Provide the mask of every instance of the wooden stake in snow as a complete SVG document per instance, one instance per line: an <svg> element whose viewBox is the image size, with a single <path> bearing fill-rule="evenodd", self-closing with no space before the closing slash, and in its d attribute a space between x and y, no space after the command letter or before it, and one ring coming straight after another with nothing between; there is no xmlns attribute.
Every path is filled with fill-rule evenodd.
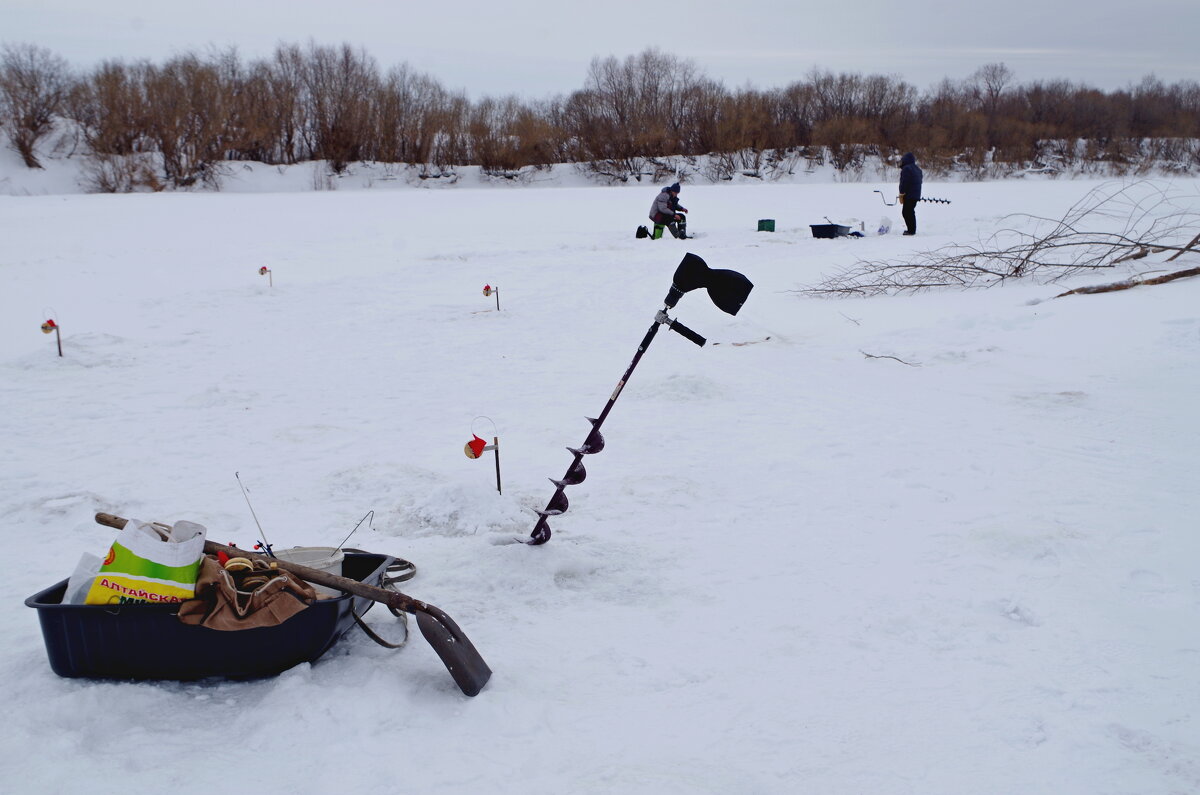
<svg viewBox="0 0 1200 795"><path fill-rule="evenodd" d="M273 288L273 280L272 271L268 267L264 266L259 269L259 275L268 275L269 279L269 286Z"/></svg>
<svg viewBox="0 0 1200 795"><path fill-rule="evenodd" d="M46 320L41 326L42 332L48 334L52 332L56 334L57 342L58 356L63 357L60 328L52 318Z"/></svg>

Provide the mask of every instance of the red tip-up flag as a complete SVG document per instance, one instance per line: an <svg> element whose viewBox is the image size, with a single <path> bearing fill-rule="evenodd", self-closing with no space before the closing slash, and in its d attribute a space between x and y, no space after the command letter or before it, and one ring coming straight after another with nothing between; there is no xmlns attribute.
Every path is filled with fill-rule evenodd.
<svg viewBox="0 0 1200 795"><path fill-rule="evenodd" d="M486 448L486 441L473 434L473 439L466 444L464 448L464 453L470 458L477 458L483 453Z"/></svg>

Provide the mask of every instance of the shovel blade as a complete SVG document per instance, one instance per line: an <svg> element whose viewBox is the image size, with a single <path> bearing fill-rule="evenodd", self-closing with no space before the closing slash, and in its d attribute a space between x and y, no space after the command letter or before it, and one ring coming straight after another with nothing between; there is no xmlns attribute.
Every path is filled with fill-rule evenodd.
<svg viewBox="0 0 1200 795"><path fill-rule="evenodd" d="M462 692L469 697L475 697L489 681L492 671L467 637L461 631L453 620L439 610L431 608L430 612L417 611L415 615L419 629L441 660Z"/></svg>

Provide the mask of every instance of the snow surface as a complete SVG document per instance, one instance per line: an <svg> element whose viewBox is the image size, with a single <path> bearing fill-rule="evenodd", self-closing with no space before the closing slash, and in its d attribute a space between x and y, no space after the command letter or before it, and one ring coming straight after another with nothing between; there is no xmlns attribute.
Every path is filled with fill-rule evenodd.
<svg viewBox="0 0 1200 795"><path fill-rule="evenodd" d="M1198 254L1069 283L851 300L808 299L795 291L858 259L894 258L991 233L1014 211L1057 217L1098 183L1039 180L926 186L954 204L920 207L921 235L813 240L807 224L855 217L876 228L893 183L684 186L696 241L634 239L656 187L478 188L314 191L308 172L286 184L218 193L80 195L69 179L0 196L0 511L5 518L0 779L6 792L208 793L250 787L263 792L614 793L1183 793L1200 791L1200 506L1194 477L1200 438L1200 280L1053 300L1064 288L1200 263ZM496 672L478 698L463 697L420 633L393 653L353 630L324 658L263 681L146 684L64 679L50 672L36 614L22 600L68 575L82 553L103 553L114 532L93 522L93 513L205 524L212 539L248 546L259 536L234 474L239 473L272 543L334 545L371 509L375 522L350 544L410 559L420 571L402 590L447 611ZM671 314L712 341L702 349L664 330L648 350L604 426L606 442L544 547L502 543L527 536L565 467L635 353L685 251L746 274L757 286L737 318L719 313L702 293L688 294ZM473 463L461 451L472 432L501 438L504 495L496 494L491 454ZM380 634L398 633L396 621L380 607L367 617ZM49 316L62 326L64 357L38 327ZM30 179L4 152L7 183ZM755 232L758 218L776 218L776 234ZM1199 196L1200 179L1169 186ZM499 285L501 310L480 291Z"/></svg>

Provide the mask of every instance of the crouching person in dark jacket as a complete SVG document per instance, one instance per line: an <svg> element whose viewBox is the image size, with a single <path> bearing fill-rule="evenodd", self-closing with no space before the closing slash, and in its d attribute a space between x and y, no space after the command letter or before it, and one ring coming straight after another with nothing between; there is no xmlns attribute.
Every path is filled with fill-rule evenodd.
<svg viewBox="0 0 1200 795"><path fill-rule="evenodd" d="M686 238L686 219L684 215L688 210L679 204L678 196L680 192L680 183L675 183L663 189L656 197L650 209L649 218L654 222L655 226L653 237L657 240L661 235L661 229L664 225L675 238Z"/></svg>
<svg viewBox="0 0 1200 795"><path fill-rule="evenodd" d="M903 155L901 162L901 169L898 190L902 208L902 217L906 225L905 235L915 235L917 227L915 212L916 205L921 198L921 193L923 178L923 172L916 163L915 155L910 152Z"/></svg>

